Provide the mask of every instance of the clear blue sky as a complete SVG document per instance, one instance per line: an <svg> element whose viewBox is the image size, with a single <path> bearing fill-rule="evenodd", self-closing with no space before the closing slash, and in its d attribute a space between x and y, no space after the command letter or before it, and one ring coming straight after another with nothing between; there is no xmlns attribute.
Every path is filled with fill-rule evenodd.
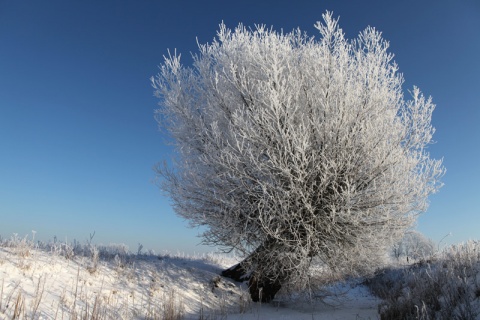
<svg viewBox="0 0 480 320"><path fill-rule="evenodd" d="M185 64L191 63L189 52L196 52L196 36L201 43L212 41L221 20L233 29L240 22L250 26L258 22L287 31L299 27L311 35L318 35L313 26L327 9L340 17L340 25L350 39L369 24L382 31L406 80L405 90L416 85L438 105L432 121L437 130L430 151L434 158L443 158L448 171L444 178L445 186L431 200L431 207L418 221L419 230L436 241L450 232L449 243L480 238L480 125L480 2L476 0L446 0L284 1L179 1L7 0L0 0L0 233L4 238L16 233L23 236L34 230L42 241L54 238L84 241L94 230L96 243L125 243L135 252L139 243L158 252L164 250L188 252L211 251L209 247L198 246L197 229L188 229L188 223L176 217L166 196L161 194L153 182L155 175L152 169L155 163L170 158L172 150L166 147L152 115L157 104L149 83L168 48L182 52Z"/></svg>

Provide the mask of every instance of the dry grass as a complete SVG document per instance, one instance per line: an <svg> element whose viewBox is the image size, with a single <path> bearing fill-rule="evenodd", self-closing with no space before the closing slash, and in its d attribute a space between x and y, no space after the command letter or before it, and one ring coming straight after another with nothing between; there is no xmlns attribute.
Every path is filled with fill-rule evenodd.
<svg viewBox="0 0 480 320"><path fill-rule="evenodd" d="M480 243L472 241L458 246L453 246L444 250L439 256L426 261L421 261L406 268L399 268L385 269L368 282L369 286L373 293L386 301L379 306L380 319L449 319L478 319L480 315Z"/></svg>
<svg viewBox="0 0 480 320"><path fill-rule="evenodd" d="M41 319L67 319L90 320L125 319L177 320L182 319L224 319L228 312L247 311L250 299L232 284L215 278L209 282L203 273L195 274L195 268L183 268L170 269L171 264L182 265L189 257L137 255L128 253L125 246L117 245L106 247L95 247L90 242L86 245L61 243L56 241L46 244L35 244L32 240L15 236L8 240L0 239L0 262L18 275L14 278L0 276L0 319L36 320ZM199 295L204 290L205 309L195 310L194 304L186 305L180 291L192 292L191 285L197 286ZM204 258L214 264L218 257L209 256ZM221 294L228 291L232 293L228 300L223 298ZM233 308L233 297L238 296L238 307ZM173 278L164 277L172 272L177 273ZM201 264L203 260L199 259L192 262ZM172 280L179 283L167 283ZM50 288L55 283L55 289ZM192 284L192 279L197 282Z"/></svg>
<svg viewBox="0 0 480 320"><path fill-rule="evenodd" d="M30 320L39 319L43 319L40 310L46 305L55 306L55 315L53 319L94 320L125 319L172 320L179 320L184 319L185 313L184 305L181 298L173 290L163 296L163 300L159 302L152 299L144 306L143 312L133 308L135 302L133 297L127 300L132 304L124 304L121 300L114 296L119 293L111 293L109 297L101 293L97 293L94 297L81 294L83 287L78 287L78 291L74 292L71 298L64 291L59 297L57 302L48 302L43 300L43 294L45 281L40 279L34 296L29 305L25 297L26 293L19 287L13 288L4 298L0 299L0 319L7 319ZM0 297L3 297L4 288L2 280L2 285L0 289Z"/></svg>

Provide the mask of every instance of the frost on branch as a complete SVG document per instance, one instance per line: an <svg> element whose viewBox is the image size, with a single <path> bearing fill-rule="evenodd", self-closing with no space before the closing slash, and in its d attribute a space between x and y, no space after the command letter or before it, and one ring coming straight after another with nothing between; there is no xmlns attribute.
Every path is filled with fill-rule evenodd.
<svg viewBox="0 0 480 320"><path fill-rule="evenodd" d="M309 38L298 30L285 34L260 26L252 30L241 25L232 31L222 24L213 43L200 45L192 68L181 66L179 54L166 57L158 76L151 81L161 102L156 117L161 126L169 131L179 156L173 168L159 167L158 172L163 177L161 186L173 200L175 212L197 226L204 226L208 229L203 235L205 242L240 252L247 258L236 268L238 278L249 278L252 298L267 301L285 284L306 285L309 268L314 261L339 273L352 274L368 271L404 233L415 222L416 216L427 208L427 197L438 190L444 169L440 160L431 159L426 148L432 138L431 116L434 106L430 98L425 98L417 87L413 89L410 100L405 100L402 90L403 79L381 33L369 27L354 40L348 41L329 12L323 15L324 23L316 23L321 39ZM257 296L261 288L264 296Z"/></svg>

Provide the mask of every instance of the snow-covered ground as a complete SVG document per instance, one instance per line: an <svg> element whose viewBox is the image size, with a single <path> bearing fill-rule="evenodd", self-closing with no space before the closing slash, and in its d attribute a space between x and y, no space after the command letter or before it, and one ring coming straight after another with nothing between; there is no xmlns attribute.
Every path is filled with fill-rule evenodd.
<svg viewBox="0 0 480 320"><path fill-rule="evenodd" d="M381 302L369 293L368 289L361 285L339 284L331 287L312 303L302 298L281 297L269 304L252 303L244 284L239 284L218 276L221 270L236 263L236 259L213 254L193 257L174 255L119 254L117 250L104 249L99 252L92 249L92 256L74 254L74 250L45 250L25 241L16 241L15 244L4 242L0 249L0 319L207 319L378 319L377 305Z"/></svg>
<svg viewBox="0 0 480 320"><path fill-rule="evenodd" d="M352 287L349 285L338 285L327 288L330 291L327 297L313 303L309 301L281 301L272 303L267 305L253 305L248 312L241 314L232 314L228 315L227 319L257 319L278 320L282 319L327 320L355 319L359 320L364 319L379 319L377 307L380 302L376 297L372 296L366 287L362 285L356 285Z"/></svg>

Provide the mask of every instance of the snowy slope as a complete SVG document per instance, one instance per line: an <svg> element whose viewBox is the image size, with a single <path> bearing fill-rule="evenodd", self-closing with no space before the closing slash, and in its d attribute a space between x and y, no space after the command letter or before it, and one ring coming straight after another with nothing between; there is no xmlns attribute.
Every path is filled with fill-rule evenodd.
<svg viewBox="0 0 480 320"><path fill-rule="evenodd" d="M219 277L220 270L235 263L235 259L217 255L205 255L195 257L119 254L115 250L103 249L98 257L72 254L66 255L67 251L38 249L32 243L18 242L0 245L0 319L11 319L15 317L21 319L200 319L317 319L377 319L377 306L379 301L368 293L367 289L361 286L352 287L339 285L330 289L331 295L312 303L300 298L294 299L280 296L276 301L268 305L251 303L244 285Z"/></svg>

